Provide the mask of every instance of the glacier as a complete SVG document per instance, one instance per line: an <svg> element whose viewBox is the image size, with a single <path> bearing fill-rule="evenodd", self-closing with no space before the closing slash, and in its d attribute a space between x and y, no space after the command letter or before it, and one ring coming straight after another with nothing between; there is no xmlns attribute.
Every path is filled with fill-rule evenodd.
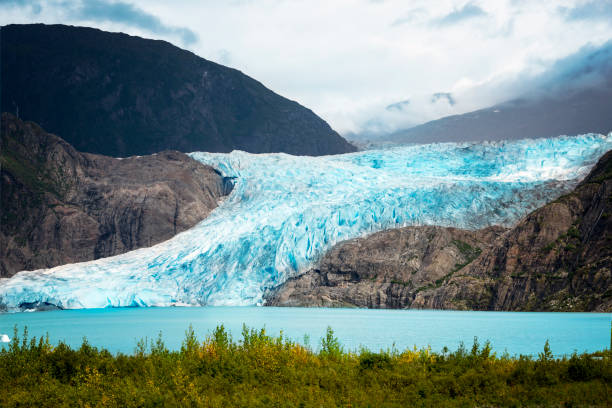
<svg viewBox="0 0 612 408"><path fill-rule="evenodd" d="M112 257L41 270L20 272L11 278L0 279L0 304L4 310L15 311L43 305L64 308L86 308L187 305L261 305L264 292L314 265L321 256L336 243L385 229L413 225L435 225L474 229L496 224L510 226L527 213L573 188L587 173L601 155L612 148L612 133L504 142L459 143L401 146L334 156L301 157L284 154L250 154L239 150L228 153L190 153L191 157L220 171L224 176L234 178L235 186L229 197L204 220L192 228L160 244Z"/></svg>

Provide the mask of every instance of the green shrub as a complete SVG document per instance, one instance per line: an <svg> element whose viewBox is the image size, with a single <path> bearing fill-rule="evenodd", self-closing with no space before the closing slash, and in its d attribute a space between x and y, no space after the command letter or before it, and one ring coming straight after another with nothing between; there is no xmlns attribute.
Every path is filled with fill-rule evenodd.
<svg viewBox="0 0 612 408"><path fill-rule="evenodd" d="M334 335L332 328L328 326L326 331L326 335L321 340L321 344L320 355L325 357L332 358L340 358L343 353L343 349L340 342Z"/></svg>
<svg viewBox="0 0 612 408"><path fill-rule="evenodd" d="M462 344L456 351L433 352L430 348L373 352L363 348L356 352L346 352L331 328L327 329L317 352L281 336L269 336L264 329L256 330L243 326L241 339L236 342L223 326L219 326L200 342L191 326L179 351L168 350L160 334L153 342L146 339L139 341L133 354L111 354L107 350L94 347L85 339L77 350L65 344L50 345L48 339L29 338L26 329L21 336L16 332L9 346L0 350L0 385L7 391L0 393L0 406L35 406L46 407L69 406L104 406L131 407L154 406L237 407L266 406L290 407L383 406L397 407L412 406L611 406L612 354L609 350L591 354L574 354L569 358L553 356L548 342L535 360L528 356L510 357L507 353L498 358L487 341L482 345L476 337L470 350Z"/></svg>
<svg viewBox="0 0 612 408"><path fill-rule="evenodd" d="M392 364L392 360L389 354L384 352L377 353L371 352L366 349L361 351L359 358L359 365L362 370L373 369L386 369L391 368Z"/></svg>

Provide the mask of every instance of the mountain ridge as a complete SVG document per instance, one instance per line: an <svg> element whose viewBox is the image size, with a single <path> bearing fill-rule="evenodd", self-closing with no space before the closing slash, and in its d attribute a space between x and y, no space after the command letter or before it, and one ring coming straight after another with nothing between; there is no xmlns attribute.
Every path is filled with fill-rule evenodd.
<svg viewBox="0 0 612 408"><path fill-rule="evenodd" d="M352 152L354 148L310 110L269 90L262 84L237 70L204 59L164 41L147 39L85 27L34 24L30 25L9 25L1 27L2 77L2 106L24 119L36 122L48 131L59 135L80 151L121 157L154 153L163 150L227 152L233 150L242 150L256 153L281 152L298 155L320 155Z"/></svg>
<svg viewBox="0 0 612 408"><path fill-rule="evenodd" d="M549 137L590 133L608 134L612 129L612 111L609 107L609 102L612 98L612 81L608 81L598 88L578 90L547 96L518 98L489 107L462 114L448 116L406 129L396 131L387 136L379 137L380 141L388 141L398 143L420 143L513 140L517 139Z"/></svg>

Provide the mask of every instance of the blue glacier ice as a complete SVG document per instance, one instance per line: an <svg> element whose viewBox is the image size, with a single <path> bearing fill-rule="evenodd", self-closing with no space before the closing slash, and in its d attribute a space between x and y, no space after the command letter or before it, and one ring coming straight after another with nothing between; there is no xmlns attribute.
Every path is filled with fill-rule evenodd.
<svg viewBox="0 0 612 408"><path fill-rule="evenodd" d="M0 303L9 310L18 310L22 305L47 303L64 308L89 308L131 306L207 305L252 305L261 303L263 293L313 265L324 252L340 241L389 228L412 225L439 225L473 229L495 224L511 225L528 212L568 191L585 176L601 155L612 148L612 133L606 136L593 134L570 137L474 144L440 144L405 146L327 157L299 157L282 154L251 154L237 151L228 154L192 152L192 157L219 170L226 176L235 178L235 188L229 197L207 218L191 229L155 246L104 259L41 270L21 272L9 279L0 279Z"/></svg>

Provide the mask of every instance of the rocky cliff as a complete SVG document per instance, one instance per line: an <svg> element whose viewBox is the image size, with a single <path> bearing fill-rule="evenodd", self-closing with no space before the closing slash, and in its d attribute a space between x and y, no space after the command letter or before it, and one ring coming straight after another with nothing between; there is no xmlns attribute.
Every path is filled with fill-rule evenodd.
<svg viewBox="0 0 612 408"><path fill-rule="evenodd" d="M0 259L0 277L10 276L18 271L43 268L104 257L155 244L191 227L206 217L231 189L231 184L210 167L201 164L182 153L171 150L148 156L119 159L79 152L61 138L46 132L34 123L22 121L5 112L1 122Z"/></svg>
<svg viewBox="0 0 612 408"><path fill-rule="evenodd" d="M457 271L473 260L501 234L506 230L494 227L476 231L468 231L450 228L424 226L395 229L379 232L367 237L346 241L334 247L322 259L317 267L298 277L291 279L281 287L268 293L266 305L299 306L353 306L375 308L401 308L410 306L418 293L448 279L452 273Z"/></svg>
<svg viewBox="0 0 612 408"><path fill-rule="evenodd" d="M437 227L411 227L380 232L370 236L341 243L326 254L317 267L289 281L267 294L267 305L292 306L349 306L383 308L416 308L489 310L612 311L612 178L612 152L607 152L589 175L573 192L558 199L533 212L508 231L494 227L476 231Z"/></svg>
<svg viewBox="0 0 612 408"><path fill-rule="evenodd" d="M32 120L48 131L60 136L80 151L120 157L155 153L164 150L225 152L240 150L256 153L269 152L282 152L299 155L319 155L345 153L356 150L324 121L310 110L269 90L259 82L236 70L214 63L164 41L157 41L89 28L58 25L9 25L1 28L1 102L4 111L11 111L26 120Z"/></svg>

